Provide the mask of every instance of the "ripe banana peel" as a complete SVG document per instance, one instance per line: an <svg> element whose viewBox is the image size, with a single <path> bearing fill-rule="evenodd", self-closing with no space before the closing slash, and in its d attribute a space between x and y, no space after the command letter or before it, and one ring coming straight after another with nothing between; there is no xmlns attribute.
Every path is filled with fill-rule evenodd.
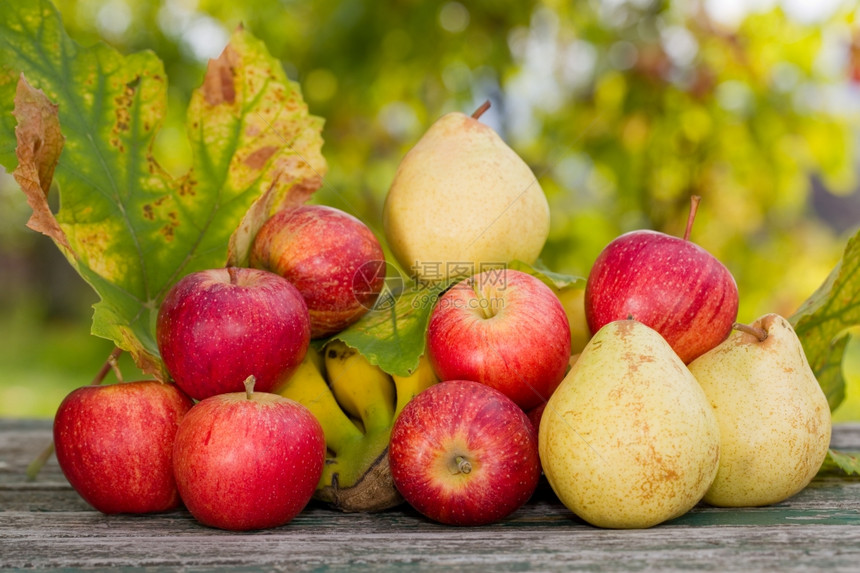
<svg viewBox="0 0 860 573"><path fill-rule="evenodd" d="M422 356L416 370L408 376L391 376L372 364L356 350L337 340L332 340L319 352L312 347L296 371L276 392L303 404L318 418L325 434L328 452L323 474L314 497L346 512L377 511L398 505L403 500L394 486L388 466L388 447L392 425L403 406L416 394L438 381L426 357Z"/></svg>
<svg viewBox="0 0 860 573"><path fill-rule="evenodd" d="M361 420L368 434L390 427L394 416L395 402L395 388L391 377L380 368L366 360L359 352L340 341L334 340L325 347L325 367L329 383L336 399L348 414Z"/></svg>

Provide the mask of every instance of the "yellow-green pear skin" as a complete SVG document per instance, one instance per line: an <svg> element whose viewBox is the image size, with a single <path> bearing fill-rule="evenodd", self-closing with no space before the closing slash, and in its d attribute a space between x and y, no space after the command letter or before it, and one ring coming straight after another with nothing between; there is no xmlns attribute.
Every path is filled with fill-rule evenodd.
<svg viewBox="0 0 860 573"><path fill-rule="evenodd" d="M549 234L550 214L547 199L534 174L525 162L489 127L464 113L452 112L438 119L401 161L386 197L383 212L384 235L395 257L405 271L425 282L474 274L491 265L501 266L515 259L531 264L537 259Z"/></svg>
<svg viewBox="0 0 860 573"><path fill-rule="evenodd" d="M571 354L576 354L581 352L587 343L591 336L586 317L584 302L585 287L576 285L578 286L567 286L561 289L558 293L558 297L561 302L569 321L571 333Z"/></svg>
<svg viewBox="0 0 860 573"><path fill-rule="evenodd" d="M539 453L544 472L553 490L564 505L585 521L603 528L647 528L684 514L699 502L716 475L720 453L720 438L716 418L701 388L678 356L656 331L634 319L608 323L592 337L566 377L548 401L539 426Z"/></svg>
<svg viewBox="0 0 860 573"><path fill-rule="evenodd" d="M766 314L751 325L767 334L762 342L756 335L735 330L724 342L690 363L689 368L699 382L716 414L721 434L721 459L717 476L703 499L708 504L726 507L742 507L769 505L785 500L805 488L817 473L827 454L831 433L831 416L827 400L809 365L801 344L790 323L778 314Z"/></svg>

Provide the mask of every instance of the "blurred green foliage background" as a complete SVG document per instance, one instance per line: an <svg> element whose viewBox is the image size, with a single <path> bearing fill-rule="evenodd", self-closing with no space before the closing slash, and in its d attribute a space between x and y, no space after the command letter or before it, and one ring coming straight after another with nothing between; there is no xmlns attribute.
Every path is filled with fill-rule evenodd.
<svg viewBox="0 0 860 573"><path fill-rule="evenodd" d="M413 1L167 0L55 0L70 35L83 45L105 41L125 53L151 49L164 61L170 82L168 117L154 150L159 161L174 174L184 172L190 160L183 119L191 91L201 83L207 60L220 54L232 29L241 24L262 40L301 87L312 112L325 118L324 140L329 172L315 199L361 216L382 238L381 205L399 159L437 117L452 109L470 112L488 98L493 106L483 117L533 167L552 205L552 232L541 258L553 270L585 276L602 247L621 232L643 227L682 235L691 194L703 197L692 238L722 260L736 277L741 295L740 320L748 322L771 310L789 316L820 284L840 257L846 240L860 228L860 194L857 190L857 131L860 108L860 14L857 3L843 0L675 1L648 0L417 2ZM112 350L110 342L88 335L94 293L74 273L50 241L25 228L29 208L15 182L7 175L0 176L0 416L51 416L65 393L91 380ZM848 397L835 418L860 420L860 348L853 340L844 366L849 377ZM135 378L136 370L126 357L119 364L126 378Z"/></svg>

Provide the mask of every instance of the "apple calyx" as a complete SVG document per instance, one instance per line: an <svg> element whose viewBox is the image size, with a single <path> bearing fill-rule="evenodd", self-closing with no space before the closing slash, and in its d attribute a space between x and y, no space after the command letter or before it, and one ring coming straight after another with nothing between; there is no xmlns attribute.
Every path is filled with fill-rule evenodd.
<svg viewBox="0 0 860 573"><path fill-rule="evenodd" d="M732 327L733 329L753 336L760 342L764 342L768 337L768 332L763 328L758 326L735 322Z"/></svg>
<svg viewBox="0 0 860 573"><path fill-rule="evenodd" d="M452 473L456 475L457 473L468 474L472 471L472 464L464 456L458 455L454 458L455 467Z"/></svg>
<svg viewBox="0 0 860 573"><path fill-rule="evenodd" d="M245 379L243 383L245 388L247 399L251 400L254 392L254 388L256 381L255 375L250 375Z"/></svg>
<svg viewBox="0 0 860 573"><path fill-rule="evenodd" d="M683 237L684 241L689 241L689 239L701 197L697 195L692 195L691 200L690 213L689 211L688 219Z"/></svg>
<svg viewBox="0 0 860 573"><path fill-rule="evenodd" d="M484 112L488 110L491 106L490 100L487 100L482 104L471 114L471 118L477 120L482 116Z"/></svg>

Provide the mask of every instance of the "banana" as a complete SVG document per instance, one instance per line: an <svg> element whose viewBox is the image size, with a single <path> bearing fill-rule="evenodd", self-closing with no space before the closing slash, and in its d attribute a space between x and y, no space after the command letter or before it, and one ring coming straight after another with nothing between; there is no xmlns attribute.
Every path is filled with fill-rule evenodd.
<svg viewBox="0 0 860 573"><path fill-rule="evenodd" d="M280 385L274 392L301 403L313 413L322 426L328 448L336 453L349 449L351 445L363 439L363 433L341 408L317 365L322 363L322 358L315 349L309 348L307 354L296 370L287 381Z"/></svg>
<svg viewBox="0 0 860 573"><path fill-rule="evenodd" d="M436 380L428 361L423 358L415 372L408 376L394 378L372 364L361 354L340 341L329 341L321 353L312 347L293 375L275 391L308 407L322 425L328 449L325 466L314 497L346 512L380 511L401 504L403 500L393 483L388 465L387 451L396 408L401 408L415 394Z"/></svg>
<svg viewBox="0 0 860 573"><path fill-rule="evenodd" d="M328 503L336 508L346 512L367 512L380 511L401 504L403 500L393 482L388 464L388 449L391 427L376 430L365 435L364 439L335 457L327 459L320 482L314 496L318 500Z"/></svg>
<svg viewBox="0 0 860 573"><path fill-rule="evenodd" d="M433 370L427 355L423 354L419 359L419 363L415 370L408 376L399 376L395 374L392 376L396 389L396 397L395 418L401 411L406 404L416 395L439 381L437 376Z"/></svg>
<svg viewBox="0 0 860 573"><path fill-rule="evenodd" d="M324 350L325 365L329 383L336 399L347 413L362 420L367 434L382 429L390 429L394 418L395 398L395 386L390 376L377 366L373 365L360 353L339 340L333 340L327 344Z"/></svg>
<svg viewBox="0 0 860 573"><path fill-rule="evenodd" d="M324 359L323 354L319 351L312 345L308 347L308 351L306 355L306 359L310 361L325 378L325 363Z"/></svg>

